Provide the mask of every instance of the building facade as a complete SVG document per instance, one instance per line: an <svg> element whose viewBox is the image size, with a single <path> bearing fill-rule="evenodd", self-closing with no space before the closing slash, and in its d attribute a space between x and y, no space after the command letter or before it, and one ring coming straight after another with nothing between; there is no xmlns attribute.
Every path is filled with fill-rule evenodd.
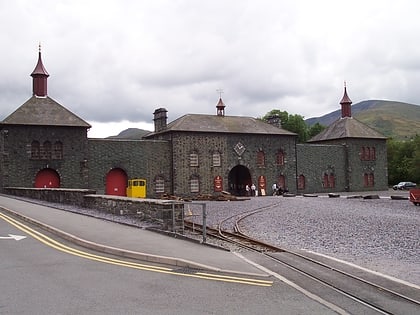
<svg viewBox="0 0 420 315"><path fill-rule="evenodd" d="M44 67L40 51L37 64L32 74L33 96L0 123L0 187L77 188L87 188L96 190L98 194L104 194L125 196L128 178L144 178L147 183L147 197L158 198L164 194L193 197L200 194L215 194L227 191L236 195L246 195L246 186L256 185L259 195L271 194L273 183L293 193L303 193L382 190L387 188L386 138L351 117L351 103L345 87L342 102L342 117L306 144L297 144L297 135L281 128L281 124L274 119L269 123L254 118L225 115L225 105L220 97L215 115L187 114L168 123L166 108L157 108L154 113L155 130L139 140L89 139L87 135L89 124L49 97L47 93L47 80L49 75Z"/></svg>

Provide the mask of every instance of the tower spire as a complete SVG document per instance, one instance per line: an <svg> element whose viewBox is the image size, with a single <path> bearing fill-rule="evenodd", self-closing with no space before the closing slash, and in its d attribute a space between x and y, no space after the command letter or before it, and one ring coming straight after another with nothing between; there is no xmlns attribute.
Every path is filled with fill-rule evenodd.
<svg viewBox="0 0 420 315"><path fill-rule="evenodd" d="M219 90L215 90L219 93L219 100L216 106L217 110L217 116L224 116L225 114L224 110L225 108L225 104L223 103L221 95L222 95L223 91L223 89L217 89Z"/></svg>
<svg viewBox="0 0 420 315"><path fill-rule="evenodd" d="M42 97L46 97L47 95L47 79L49 75L42 62L41 53L41 44L39 44L38 62L35 68L31 74L31 75L33 79L33 96Z"/></svg>
<svg viewBox="0 0 420 315"><path fill-rule="evenodd" d="M341 116L342 118L347 117L351 117L351 106L352 102L348 96L347 94L346 85L346 81L344 81L344 94L340 102L341 106Z"/></svg>

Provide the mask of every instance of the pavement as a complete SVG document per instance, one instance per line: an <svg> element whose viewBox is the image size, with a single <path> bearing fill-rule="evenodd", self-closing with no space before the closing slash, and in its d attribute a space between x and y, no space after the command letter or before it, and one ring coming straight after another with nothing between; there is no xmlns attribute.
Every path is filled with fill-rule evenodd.
<svg viewBox="0 0 420 315"><path fill-rule="evenodd" d="M101 252L149 262L180 267L230 273L253 276L268 276L268 274L235 253L211 246L169 236L148 230L121 224L66 211L13 198L0 194L0 211L18 218L26 222L40 227L45 230L80 246Z"/></svg>

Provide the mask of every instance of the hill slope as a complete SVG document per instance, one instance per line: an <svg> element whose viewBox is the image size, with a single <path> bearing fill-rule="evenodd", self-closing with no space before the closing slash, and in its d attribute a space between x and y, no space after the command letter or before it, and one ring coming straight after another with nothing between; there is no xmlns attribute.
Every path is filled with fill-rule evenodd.
<svg viewBox="0 0 420 315"><path fill-rule="evenodd" d="M363 101L352 106L352 116L381 133L385 136L400 140L411 138L417 134L420 134L420 106L401 102L377 100L369 100L367 101ZM328 126L333 122L341 117L341 109L340 109L320 117L312 118L305 120L308 125L312 125L318 122L322 125Z"/></svg>
<svg viewBox="0 0 420 315"><path fill-rule="evenodd" d="M128 128L128 129L121 131L118 135L107 137L107 139L124 139L137 140L142 139L142 137L146 134L150 133L150 131L136 128Z"/></svg>

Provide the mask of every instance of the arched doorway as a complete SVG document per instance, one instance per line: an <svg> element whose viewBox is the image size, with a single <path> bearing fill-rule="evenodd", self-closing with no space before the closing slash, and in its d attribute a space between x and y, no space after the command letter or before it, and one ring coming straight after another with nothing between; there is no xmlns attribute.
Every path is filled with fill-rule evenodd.
<svg viewBox="0 0 420 315"><path fill-rule="evenodd" d="M238 165L234 167L233 167L229 173L228 178L228 182L229 192L234 195L240 195L238 196L244 195L246 194L245 187L247 184L251 187L252 182L250 173L248 168L242 165Z"/></svg>
<svg viewBox="0 0 420 315"><path fill-rule="evenodd" d="M106 176L106 187L105 191L106 195L126 196L126 192L128 177L125 171L119 168L116 168L109 171Z"/></svg>
<svg viewBox="0 0 420 315"><path fill-rule="evenodd" d="M34 183L35 188L59 188L60 186L60 178L58 173L54 170L50 168L40 170L36 175L35 178L35 185Z"/></svg>

